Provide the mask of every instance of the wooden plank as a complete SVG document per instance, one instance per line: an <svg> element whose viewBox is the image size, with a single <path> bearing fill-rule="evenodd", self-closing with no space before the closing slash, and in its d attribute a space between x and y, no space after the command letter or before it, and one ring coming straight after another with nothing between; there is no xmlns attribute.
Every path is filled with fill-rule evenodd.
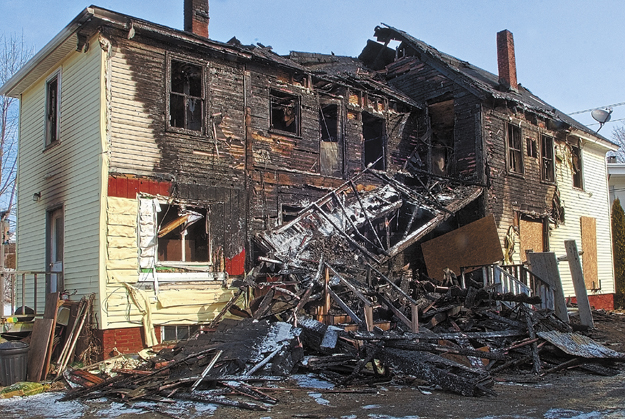
<svg viewBox="0 0 625 419"><path fill-rule="evenodd" d="M596 222L596 218L581 216L580 218L581 236L583 268L584 279L586 288L592 290L600 289L598 274L597 251Z"/></svg>
<svg viewBox="0 0 625 419"><path fill-rule="evenodd" d="M568 260L576 296L580 319L580 323L591 328L594 327L594 323L585 285L583 272L575 240L565 240L565 246Z"/></svg>
<svg viewBox="0 0 625 419"><path fill-rule="evenodd" d="M28 355L27 368L27 380L33 382L40 382L46 358L46 354L48 349L50 338L54 325L53 319L36 319L34 323Z"/></svg>
<svg viewBox="0 0 625 419"><path fill-rule="evenodd" d="M569 318L563 289L559 272L558 265L555 253L551 252L537 252L535 253L528 253L528 258L530 265L530 271L541 279L548 283L554 293L555 316L568 324Z"/></svg>
<svg viewBox="0 0 625 419"><path fill-rule="evenodd" d="M47 293L45 302L44 319L52 319L53 321L48 348L42 373L42 378L44 381L49 372L52 353L54 348L54 337L56 326L57 317L59 305L63 303L59 298L61 292L57 292L53 293Z"/></svg>
<svg viewBox="0 0 625 419"><path fill-rule="evenodd" d="M521 219L519 222L519 235L520 247L519 251L521 262L526 262L527 258L527 251L536 252L543 252L544 248L544 239L543 235L544 233L543 222L540 221Z"/></svg>

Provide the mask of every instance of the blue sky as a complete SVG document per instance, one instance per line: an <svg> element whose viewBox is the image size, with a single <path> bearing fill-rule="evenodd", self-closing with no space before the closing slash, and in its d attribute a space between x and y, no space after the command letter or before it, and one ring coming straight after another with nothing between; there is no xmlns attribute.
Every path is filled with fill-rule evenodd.
<svg viewBox="0 0 625 419"><path fill-rule="evenodd" d="M330 0L210 0L210 38L224 42L235 36L245 44L260 42L273 47L276 53L285 54L292 50L357 56L373 33L374 28L382 22L403 30L442 51L496 73L496 33L505 28L514 33L518 80L524 86L555 107L568 113L596 107L625 102L625 58L623 42L625 38L625 0L560 0L546 1L532 0L518 1L496 0L466 1L456 0L360 0L356 1ZM26 43L40 49L90 3L83 0L0 0L0 34L22 33ZM101 0L95 5L175 28L183 28L183 0ZM625 105L614 108L613 120L625 118ZM600 132L610 138L612 129L623 122L608 123ZM584 124L594 123L589 113L575 116Z"/></svg>

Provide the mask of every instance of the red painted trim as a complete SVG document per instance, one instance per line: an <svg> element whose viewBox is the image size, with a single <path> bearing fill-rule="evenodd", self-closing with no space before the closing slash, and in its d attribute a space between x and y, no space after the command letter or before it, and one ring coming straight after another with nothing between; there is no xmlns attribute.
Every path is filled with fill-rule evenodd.
<svg viewBox="0 0 625 419"><path fill-rule="evenodd" d="M234 276L241 275L245 275L245 250L242 250L240 253L232 258L225 260L225 269L228 274Z"/></svg>
<svg viewBox="0 0 625 419"><path fill-rule="evenodd" d="M614 302L615 294L598 294L596 295L589 295L588 297L590 306L595 309L614 310L615 304ZM572 297L570 302L577 303L577 299L574 297Z"/></svg>
<svg viewBox="0 0 625 419"><path fill-rule="evenodd" d="M146 193L154 195L159 194L165 196L169 196L169 192L171 187L171 182L161 182L150 179L130 178L122 176L109 176L108 185L108 196L135 199L138 193Z"/></svg>

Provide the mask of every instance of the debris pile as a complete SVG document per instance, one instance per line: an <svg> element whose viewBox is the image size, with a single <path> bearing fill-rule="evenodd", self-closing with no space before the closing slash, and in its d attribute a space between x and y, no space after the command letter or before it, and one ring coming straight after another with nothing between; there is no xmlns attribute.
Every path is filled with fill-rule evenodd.
<svg viewBox="0 0 625 419"><path fill-rule="evenodd" d="M296 372L311 372L338 386L371 386L381 382L417 383L467 396L494 394L493 387L497 374L524 373L537 377L574 366L604 376L618 373L613 362L625 360L625 354L613 351L580 334L574 333L566 316L553 314L561 296L546 282L522 267L491 265L464 267L459 276L447 268L442 280L433 279L407 265L399 267L387 262L479 195L479 188L452 186L438 181L416 188L369 169L384 185L374 190L360 189L353 179L302 210L293 220L255 238L263 252L255 269L232 285L240 288L211 323L202 327L193 337L132 368L113 368L105 375L67 369L63 377L75 386L62 400L108 396L126 400L149 400L171 403L177 399L218 404L261 411L278 400L269 394Z"/></svg>

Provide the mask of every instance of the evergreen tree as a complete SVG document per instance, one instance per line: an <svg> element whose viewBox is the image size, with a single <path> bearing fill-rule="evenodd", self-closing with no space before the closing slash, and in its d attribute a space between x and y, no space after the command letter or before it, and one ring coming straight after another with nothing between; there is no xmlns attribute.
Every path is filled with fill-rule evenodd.
<svg viewBox="0 0 625 419"><path fill-rule="evenodd" d="M616 294L617 304L621 306L625 303L625 212L622 207L619 199L617 197L613 203L611 212L612 234L614 265L614 271Z"/></svg>

